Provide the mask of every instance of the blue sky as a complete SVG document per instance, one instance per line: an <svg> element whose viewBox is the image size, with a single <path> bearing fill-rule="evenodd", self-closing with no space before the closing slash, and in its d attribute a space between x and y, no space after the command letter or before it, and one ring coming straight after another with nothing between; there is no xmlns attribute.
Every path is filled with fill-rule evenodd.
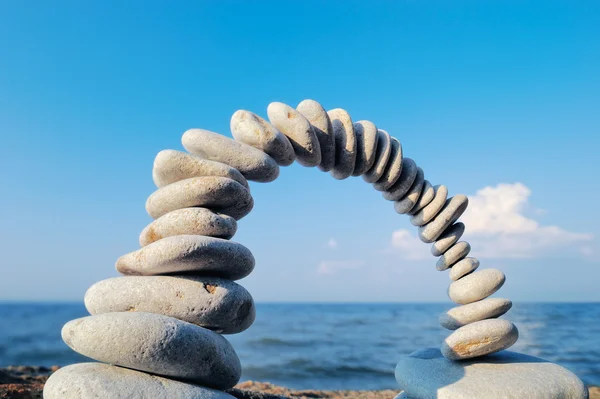
<svg viewBox="0 0 600 399"><path fill-rule="evenodd" d="M597 153L600 140L600 5L595 1L489 1L271 2L61 1L57 2L0 2L0 164L2 171L0 250L0 300L81 300L89 284L116 275L113 264L120 255L138 249L137 235L150 220L143 205L154 188L150 174L154 155L164 148L181 149L180 135L195 126L229 135L229 117L239 108L265 116L268 103L280 100L294 106L304 98L316 99L328 109L345 107L355 120L369 119L401 140L406 155L416 160L432 183L448 185L451 195L463 193L472 197L466 237L484 266L505 270L507 282L499 295L518 301L600 301L600 225ZM447 301L448 275L435 270L435 258L427 255L428 246L414 240L415 232L406 217L395 214L393 206L359 178L337 181L320 171L295 165L282 169L280 179L270 184L251 183L256 209L240 223L235 240L251 248L258 262L254 274L240 282L260 301Z"/></svg>

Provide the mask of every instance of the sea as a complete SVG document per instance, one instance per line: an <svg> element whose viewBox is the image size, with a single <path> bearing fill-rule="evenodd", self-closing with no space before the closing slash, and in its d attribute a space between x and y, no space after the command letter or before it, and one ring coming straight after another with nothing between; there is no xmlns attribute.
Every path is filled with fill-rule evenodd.
<svg viewBox="0 0 600 399"><path fill-rule="evenodd" d="M273 383L296 389L397 389L393 374L395 364L399 359L418 349L437 346L448 333L439 326L437 316L453 305L449 304L277 304L259 303L257 307L257 318L252 327L240 334L226 336L238 353L243 367L243 380L254 380ZM521 303L516 303L506 317L517 325L521 338L511 349L555 362L573 371L588 385L600 385L600 303ZM15 365L61 366L89 360L69 349L60 338L61 327L66 321L87 315L84 305L77 303L0 303L0 367Z"/></svg>

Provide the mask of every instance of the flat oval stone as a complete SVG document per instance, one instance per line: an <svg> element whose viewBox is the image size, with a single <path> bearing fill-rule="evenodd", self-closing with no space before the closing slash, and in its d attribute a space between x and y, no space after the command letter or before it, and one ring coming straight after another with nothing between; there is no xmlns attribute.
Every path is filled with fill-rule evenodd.
<svg viewBox="0 0 600 399"><path fill-rule="evenodd" d="M474 322L459 328L446 338L442 344L441 351L443 356L450 360L460 360L473 358L497 352L508 348L514 344L518 338L518 331L514 324L504 319L489 319L475 322Z"/></svg>
<svg viewBox="0 0 600 399"><path fill-rule="evenodd" d="M178 235L197 235L208 236L226 239L232 238L237 229L237 222L233 217L223 214L217 214L206 208L195 207L193 208L185 208L172 211L162 216L151 223L141 232L139 239L140 244L142 247L166 237Z"/></svg>
<svg viewBox="0 0 600 399"><path fill-rule="evenodd" d="M255 262L254 257L248 249L239 243L219 238L193 235L179 235L161 239L138 250L122 256L116 261L116 269L121 273L127 275L154 275L187 272L236 280L247 276L253 270Z"/></svg>
<svg viewBox="0 0 600 399"><path fill-rule="evenodd" d="M226 389L233 387L241 378L241 365L238 357L230 343L220 335L207 329L169 317L152 313L134 312L119 312L94 315L73 320L64 325L61 335L64 342L74 351L98 361L164 376L178 378L194 382L211 388Z"/></svg>
<svg viewBox="0 0 600 399"><path fill-rule="evenodd" d="M221 334L234 334L244 331L253 323L255 316L255 306L251 295L241 286L229 280L211 277L187 276L128 276L107 279L96 283L89 288L85 295L85 306L91 315L114 312L146 312L165 315L206 328Z"/></svg>
<svg viewBox="0 0 600 399"><path fill-rule="evenodd" d="M396 183L400 177L402 170L403 156L401 143L395 138L391 136L391 145L392 147L390 156L384 172L380 179L373 183L374 188L379 191L386 191Z"/></svg>
<svg viewBox="0 0 600 399"><path fill-rule="evenodd" d="M447 269L451 267L456 263L467 256L471 249L469 242L461 241L454 245L439 258L436 264L437 270L442 271Z"/></svg>
<svg viewBox="0 0 600 399"><path fill-rule="evenodd" d="M385 130L378 129L377 136L377 147L374 165L363 175L363 180L368 183L373 183L379 180L385 171L392 149L391 137Z"/></svg>
<svg viewBox="0 0 600 399"><path fill-rule="evenodd" d="M296 109L310 122L319 142L321 155L321 161L318 166L320 170L327 172L333 168L335 160L335 143L333 127L326 111L319 103L313 100L307 99L298 104Z"/></svg>
<svg viewBox="0 0 600 399"><path fill-rule="evenodd" d="M415 206L420 196L424 186L424 174L423 170L419 167L417 167L417 173L414 180L412 185L406 194L403 198L395 202L394 207L397 213L402 214L409 213L411 209ZM406 165L403 168L403 174L404 172L404 168Z"/></svg>
<svg viewBox="0 0 600 399"><path fill-rule="evenodd" d="M310 167L319 165L321 162L321 151L319 141L309 121L299 112L295 109L281 102L271 102L266 110L271 123L288 138L291 143L299 163L304 166Z"/></svg>
<svg viewBox="0 0 600 399"><path fill-rule="evenodd" d="M410 210L409 214L414 215L426 206L431 203L435 196L435 190L431 183L427 180L425 180L423 189L419 198L413 209Z"/></svg>
<svg viewBox="0 0 600 399"><path fill-rule="evenodd" d="M415 226L422 226L426 224L430 221L437 215L444 205L447 198L448 190L444 185L439 185L434 187L435 193L434 199L426 206L417 213L413 215L410 219L411 224Z"/></svg>
<svg viewBox="0 0 600 399"><path fill-rule="evenodd" d="M370 121L363 120L354 123L354 130L357 142L357 152L354 170L351 176L361 176L371 168L375 162L377 145L377 127Z"/></svg>
<svg viewBox="0 0 600 399"><path fill-rule="evenodd" d="M224 163L236 169L248 180L259 182L270 182L276 179L279 175L279 167L274 159L262 151L246 144L241 143L217 133L202 129L190 129L183 134L182 139L182 144L187 151L206 159Z"/></svg>
<svg viewBox="0 0 600 399"><path fill-rule="evenodd" d="M455 307L440 315L439 320L442 327L451 330L455 330L468 324L478 321L498 317L506 313L512 307L512 303L509 299L495 298L486 298L486 299L465 305Z"/></svg>
<svg viewBox="0 0 600 399"><path fill-rule="evenodd" d="M500 270L494 269L483 269L485 270L476 271L450 284L448 294L451 300L460 304L467 304L475 302L488 297L492 295L501 288L505 281L505 275Z"/></svg>
<svg viewBox="0 0 600 399"><path fill-rule="evenodd" d="M201 386L161 377L129 369L101 363L79 363L60 368L50 376L44 386L43 397L49 399L125 398L167 398L190 399L235 399L234 397L224 392Z"/></svg>
<svg viewBox="0 0 600 399"><path fill-rule="evenodd" d="M238 141L247 144L264 152L273 158L279 165L286 166L291 165L296 158L295 152L288 138L272 125L261 117L245 110L238 110L232 116L230 123L230 127L233 137Z"/></svg>
<svg viewBox="0 0 600 399"><path fill-rule="evenodd" d="M398 201L404 198L410 190L417 177L419 169L414 161L409 158L404 158L402 162L401 174L397 181L386 191L382 194L385 199L392 201ZM414 204L418 198L418 195L414 195L413 201L410 201ZM423 181L424 176L422 176L420 181Z"/></svg>
<svg viewBox="0 0 600 399"><path fill-rule="evenodd" d="M445 252L459 240L462 236L465 230L465 226L462 222L458 222L448 227L436 240L433 244L431 248L431 252L433 256L440 256Z"/></svg>
<svg viewBox="0 0 600 399"><path fill-rule="evenodd" d="M154 181L157 187L160 188L175 182L193 177L212 176L217 176L229 178L236 181L248 189L248 182L238 170L224 163L207 160L194 155L179 151L171 150L164 150L159 152L155 158L152 172Z"/></svg>
<svg viewBox="0 0 600 399"><path fill-rule="evenodd" d="M249 190L237 182L227 177L199 177L182 180L161 188L150 195L146 203L146 210L151 217L156 219L168 213L178 209L193 207L205 207L217 212L226 214L238 220L244 217L252 210L254 203Z"/></svg>
<svg viewBox="0 0 600 399"><path fill-rule="evenodd" d="M446 200L445 204L439 213L429 222L425 225L418 228L418 233L421 240L426 243L431 243L438 239L447 228L460 218L460 217L468 207L468 198L464 195L460 194Z"/></svg>
<svg viewBox="0 0 600 399"><path fill-rule="evenodd" d="M334 166L330 173L336 180L342 180L351 176L354 170L357 153L357 142L354 130L354 125L350 116L345 110L339 108L328 111L328 114L331 121L334 132L335 146L335 159Z"/></svg>
<svg viewBox="0 0 600 399"><path fill-rule="evenodd" d="M467 257L454 264L450 270L449 276L451 280L455 281L479 268L480 263L478 259L471 257Z"/></svg>

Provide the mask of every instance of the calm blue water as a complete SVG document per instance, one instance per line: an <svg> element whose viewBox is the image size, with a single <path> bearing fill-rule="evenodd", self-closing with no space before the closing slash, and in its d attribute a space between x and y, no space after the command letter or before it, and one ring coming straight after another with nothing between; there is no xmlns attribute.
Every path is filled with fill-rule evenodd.
<svg viewBox="0 0 600 399"><path fill-rule="evenodd" d="M452 304L350 304L346 305L284 304L258 304L257 321L249 330L241 334L227 336L237 350L244 368L244 379L267 381L299 389L373 389L396 388L393 376L394 365L400 357L420 348L439 345L446 333L438 324L436 316ZM516 323L520 331L520 339L512 349L554 361L570 369L589 385L600 385L600 304L516 304L506 317ZM0 366L13 365L62 365L87 360L69 349L60 339L60 328L67 321L87 314L82 304L0 304Z"/></svg>

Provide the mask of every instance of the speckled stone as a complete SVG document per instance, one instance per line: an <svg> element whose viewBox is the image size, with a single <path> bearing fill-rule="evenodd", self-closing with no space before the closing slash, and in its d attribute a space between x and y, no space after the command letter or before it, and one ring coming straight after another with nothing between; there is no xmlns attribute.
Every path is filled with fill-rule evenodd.
<svg viewBox="0 0 600 399"><path fill-rule="evenodd" d="M161 188L149 196L146 203L146 210L151 217L156 219L168 213L178 209L193 207L204 207L233 217L238 220L242 218L252 210L254 203L249 190L237 182L227 177L199 177L182 180Z"/></svg>
<svg viewBox="0 0 600 399"><path fill-rule="evenodd" d="M435 190L431 183L427 180L425 180L423 189L419 198L417 202L414 207L410 210L409 215L413 215L417 213L426 206L431 203L435 196Z"/></svg>
<svg viewBox="0 0 600 399"><path fill-rule="evenodd" d="M468 324L456 330L443 341L441 349L443 356L450 360L460 360L473 358L490 354L506 349L513 345L518 340L518 329L510 322L503 319L487 319Z"/></svg>
<svg viewBox="0 0 600 399"><path fill-rule="evenodd" d="M382 194L385 199L392 201L398 201L406 197L413 185L417 177L419 169L414 161L409 158L404 158L402 162L401 174L395 184ZM409 201L414 205L418 198L418 194L413 194L413 200ZM424 174L419 180L423 183Z"/></svg>
<svg viewBox="0 0 600 399"><path fill-rule="evenodd" d="M439 185L434 187L435 193L434 199L426 206L410 218L410 222L415 226L422 226L426 224L430 221L437 215L444 205L447 198L448 190L444 185Z"/></svg>
<svg viewBox="0 0 600 399"><path fill-rule="evenodd" d="M321 151L319 141L314 131L310 122L299 112L295 109L281 102L271 102L267 108L267 112L270 122L289 139L296 155L298 163L304 166L310 167L319 165L321 162Z"/></svg>
<svg viewBox="0 0 600 399"><path fill-rule="evenodd" d="M191 154L173 150L163 150L158 153L154 161L152 174L156 186L160 188L172 183L182 180L194 177L211 176L217 176L229 178L236 181L248 189L248 182L238 170L224 163L207 160Z"/></svg>
<svg viewBox="0 0 600 399"><path fill-rule="evenodd" d="M147 312L165 315L206 328L221 334L234 334L244 331L253 323L255 316L254 302L250 294L241 286L229 280L211 277L185 276L128 276L107 279L96 283L89 288L85 295L85 306L91 315L114 312Z"/></svg>
<svg viewBox="0 0 600 399"><path fill-rule="evenodd" d="M451 267L456 263L467 256L470 252L471 248L468 242L462 241L455 244L440 257L437 262L436 265L437 270L441 271L446 270Z"/></svg>
<svg viewBox="0 0 600 399"><path fill-rule="evenodd" d="M321 161L318 166L320 170L328 172L333 168L335 160L335 142L333 128L326 110L317 102L313 100L307 99L298 104L296 109L310 122L319 142L321 155Z"/></svg>
<svg viewBox="0 0 600 399"><path fill-rule="evenodd" d="M418 228L418 234L421 240L426 243L432 243L440 237L445 230L457 220L464 212L467 208L468 204L468 199L465 195L457 195L446 200L445 204L439 213L429 222L425 225Z"/></svg>
<svg viewBox="0 0 600 399"><path fill-rule="evenodd" d="M378 128L377 137L377 141L376 154L374 164L363 176L363 180L368 183L373 183L380 179L385 171L392 149L391 136L384 130Z"/></svg>
<svg viewBox="0 0 600 399"><path fill-rule="evenodd" d="M417 167L417 173L414 180L412 185L404 197L394 203L394 207L397 213L402 214L407 214L416 204L421 195L424 185L424 173L421 168Z"/></svg>
<svg viewBox="0 0 600 399"><path fill-rule="evenodd" d="M350 116L347 111L339 108L328 111L328 114L331 121L334 132L335 144L335 159L334 166L330 173L336 180L342 180L351 176L354 170L357 154L357 142L354 130L354 125Z"/></svg>
<svg viewBox="0 0 600 399"><path fill-rule="evenodd" d="M501 288L505 281L505 275L500 270L494 269L484 269L472 273L450 284L448 291L448 295L451 300L459 304L467 304L475 302L488 297L492 295Z"/></svg>
<svg viewBox="0 0 600 399"><path fill-rule="evenodd" d="M377 127L370 121L363 120L354 123L354 129L357 142L357 152L354 170L351 176L360 176L369 170L374 164L376 155L377 143Z"/></svg>
<svg viewBox="0 0 600 399"><path fill-rule="evenodd" d="M157 398L200 399L235 399L234 397L224 392L201 386L165 378L129 369L101 363L79 363L60 368L50 376L44 387L43 399L78 399L101 398L105 399L118 398L144 399Z"/></svg>
<svg viewBox="0 0 600 399"><path fill-rule="evenodd" d="M391 147L392 147L390 156L384 172L380 179L373 183L374 188L379 191L385 191L389 189L399 180L402 171L403 155L401 143L395 138L391 136Z"/></svg>
<svg viewBox="0 0 600 399"><path fill-rule="evenodd" d="M433 244L431 248L431 252L433 256L440 256L445 252L452 246L461 238L465 230L465 226L462 222L458 222L448 227L444 231L436 240Z"/></svg>
<svg viewBox="0 0 600 399"><path fill-rule="evenodd" d="M472 399L476 398L495 399L545 399L554 398L587 399L587 389L579 378L566 369L542 359L509 351L504 351L476 359L457 362L445 359L438 348L428 348L414 353L402 359L398 364L395 371L396 379L402 389L406 390L407 398L422 399Z"/></svg>
<svg viewBox="0 0 600 399"><path fill-rule="evenodd" d="M217 214L206 208L195 207L193 208L185 208L172 211L162 216L151 223L141 232L139 239L140 244L142 247L166 237L178 235L200 235L228 239L232 238L237 229L237 222L233 217L223 214Z"/></svg>
<svg viewBox="0 0 600 399"><path fill-rule="evenodd" d="M479 268L480 263L478 259L471 257L467 257L454 264L450 270L449 275L451 280L455 281Z"/></svg>
<svg viewBox="0 0 600 399"><path fill-rule="evenodd" d="M279 165L286 166L291 165L296 158L295 152L288 138L267 121L251 112L244 110L238 110L232 116L230 122L230 127L233 137L238 141L247 144L264 152L273 158Z"/></svg>
<svg viewBox="0 0 600 399"><path fill-rule="evenodd" d="M468 324L478 321L498 317L506 313L512 307L512 303L509 299L495 298L487 298L480 301L474 302L470 304L454 307L450 309L446 312L440 315L439 320L442 327L451 330L455 330Z"/></svg>
<svg viewBox="0 0 600 399"><path fill-rule="evenodd" d="M95 315L73 320L64 325L61 336L64 342L76 352L98 361L164 376L179 378L213 388L226 389L233 387L239 380L241 375L241 365L238 357L230 343L219 334L204 328L166 316L140 312L118 312Z"/></svg>
<svg viewBox="0 0 600 399"><path fill-rule="evenodd" d="M270 182L276 179L279 175L279 167L274 159L262 151L243 143L241 143L217 133L201 129L190 129L183 134L182 139L182 144L187 151L203 158L224 163L229 165L240 171L246 179L258 182Z"/></svg>
<svg viewBox="0 0 600 399"><path fill-rule="evenodd" d="M116 261L116 267L119 272L128 275L152 275L187 272L236 280L247 276L253 270L255 262L254 258L249 250L241 244L228 240L212 237L192 235L179 235L161 239L138 250L122 256Z"/></svg>

